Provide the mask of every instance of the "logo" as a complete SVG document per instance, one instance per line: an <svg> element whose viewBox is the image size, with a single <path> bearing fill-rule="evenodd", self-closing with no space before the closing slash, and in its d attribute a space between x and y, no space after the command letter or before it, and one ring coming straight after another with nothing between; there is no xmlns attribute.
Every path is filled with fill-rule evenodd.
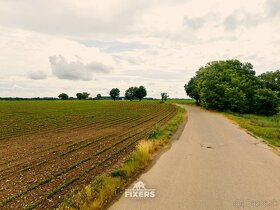
<svg viewBox="0 0 280 210"><path fill-rule="evenodd" d="M154 198L155 196L155 189L148 189L144 186L147 184L145 184L141 181L139 181L134 184L132 189L126 189L125 192L125 197L131 197L129 198L139 199Z"/></svg>

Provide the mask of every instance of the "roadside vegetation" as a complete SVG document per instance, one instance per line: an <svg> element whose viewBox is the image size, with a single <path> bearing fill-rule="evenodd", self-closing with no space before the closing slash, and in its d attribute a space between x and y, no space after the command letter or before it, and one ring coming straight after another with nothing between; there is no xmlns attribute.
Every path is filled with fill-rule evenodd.
<svg viewBox="0 0 280 210"><path fill-rule="evenodd" d="M80 187L73 190L67 195L65 201L60 205L58 209L62 210L67 209L102 209L106 206L120 193L128 186L139 173L146 168L153 158L158 150L167 145L172 135L177 129L179 125L184 119L185 112L184 108L178 108L177 114L164 126L162 128L157 126L148 134L148 139L140 141L136 147L135 151L127 158L123 164L113 170L101 175L97 177L89 184L83 187Z"/></svg>
<svg viewBox="0 0 280 210"><path fill-rule="evenodd" d="M227 117L238 123L241 127L246 129L255 135L260 137L267 141L271 145L279 147L280 145L280 117L279 113L280 101L280 71L270 71L257 76L256 75L251 63L242 63L237 60L227 60L225 61L216 61L210 62L205 66L200 68L196 73L196 74L185 86L186 93L195 100L196 104L205 108L224 112Z"/></svg>
<svg viewBox="0 0 280 210"><path fill-rule="evenodd" d="M193 99L170 99L166 101L168 102L167 103L179 104L183 104L196 105L196 101Z"/></svg>
<svg viewBox="0 0 280 210"><path fill-rule="evenodd" d="M246 129L255 135L264 139L267 143L277 147L280 147L280 115L268 116L262 116L250 114L241 114L228 113L224 114L230 119L233 120L238 123L241 127Z"/></svg>
<svg viewBox="0 0 280 210"><path fill-rule="evenodd" d="M205 67L201 67L196 73L196 74L185 86L186 93L195 100L197 104L205 108L221 111L231 111L236 113L247 114L245 113L264 115L274 115L278 113L279 101L278 92L276 88L270 88L279 85L279 75L269 72L266 74L259 77L256 76L252 64L248 63L242 63L237 60L228 60L224 61L215 61L208 63ZM271 83L274 85L267 85Z"/></svg>

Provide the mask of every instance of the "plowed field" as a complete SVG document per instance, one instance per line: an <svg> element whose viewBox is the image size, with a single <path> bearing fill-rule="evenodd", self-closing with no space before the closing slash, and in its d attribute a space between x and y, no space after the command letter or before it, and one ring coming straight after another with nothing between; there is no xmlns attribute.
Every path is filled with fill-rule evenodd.
<svg viewBox="0 0 280 210"><path fill-rule="evenodd" d="M177 110L174 105L155 102L99 101L1 101L0 106L0 209L48 209L56 207L63 200L63 195L75 186L85 184L91 181L94 177L111 169L124 161L139 140L147 138L149 133L157 126L162 126L175 115Z"/></svg>

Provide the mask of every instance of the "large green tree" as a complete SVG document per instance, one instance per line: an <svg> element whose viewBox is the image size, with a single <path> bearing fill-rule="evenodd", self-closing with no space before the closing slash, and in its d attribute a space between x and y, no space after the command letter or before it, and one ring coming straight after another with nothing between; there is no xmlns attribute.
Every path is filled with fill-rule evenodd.
<svg viewBox="0 0 280 210"><path fill-rule="evenodd" d="M131 87L127 89L125 93L125 99L130 100L132 101L135 97L136 99L136 90L139 88L135 87Z"/></svg>
<svg viewBox="0 0 280 210"><path fill-rule="evenodd" d="M120 94L120 90L117 88L113 88L110 92L110 96L112 97L114 101L118 98Z"/></svg>
<svg viewBox="0 0 280 210"><path fill-rule="evenodd" d="M146 98L147 93L146 88L143 86L141 86L135 90L135 94L136 98L140 99L138 100L141 101L145 96Z"/></svg>
<svg viewBox="0 0 280 210"><path fill-rule="evenodd" d="M76 95L79 100L86 99L88 98L90 94L86 92L82 92L84 93L77 93Z"/></svg>
<svg viewBox="0 0 280 210"><path fill-rule="evenodd" d="M276 71L271 71L261 74L259 77L264 84L265 88L278 92L278 97L280 97L280 71L278 70Z"/></svg>
<svg viewBox="0 0 280 210"><path fill-rule="evenodd" d="M66 93L62 93L58 96L61 100L65 100L69 99L69 97Z"/></svg>
<svg viewBox="0 0 280 210"><path fill-rule="evenodd" d="M140 101L145 97L146 97L147 93L147 91L145 87L143 86L139 86L141 87L131 87L126 90L125 95L125 99L130 100L132 100L136 98Z"/></svg>
<svg viewBox="0 0 280 210"><path fill-rule="evenodd" d="M242 63L237 60L227 60L225 61L214 61L209 63L204 67L200 68L196 73L195 77L193 77L185 87L186 93L197 101L197 103L206 108L218 110L228 110L241 113L250 113L265 114L269 115L277 113L277 98L276 94L264 88L263 83L260 78L256 77L251 63ZM265 102L267 109L265 106L261 106L261 101ZM268 107L273 110L268 110Z"/></svg>
<svg viewBox="0 0 280 210"><path fill-rule="evenodd" d="M96 98L99 100L102 98L101 94L97 94Z"/></svg>

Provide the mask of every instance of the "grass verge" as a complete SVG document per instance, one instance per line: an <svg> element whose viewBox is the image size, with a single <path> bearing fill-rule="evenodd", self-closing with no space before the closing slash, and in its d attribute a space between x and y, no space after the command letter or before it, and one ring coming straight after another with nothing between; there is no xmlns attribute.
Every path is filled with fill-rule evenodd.
<svg viewBox="0 0 280 210"><path fill-rule="evenodd" d="M153 158L156 151L168 144L171 137L173 133L175 133L178 127L183 120L185 113L185 109L178 107L177 113L165 126L161 128L157 127L151 132L148 139L140 141L136 147L134 151L125 161L122 165L110 172L99 176L94 178L94 180L89 184L85 186L78 188L74 189L67 194L66 199L62 202L58 208L60 210L85 209L89 209L96 210L103 209L107 205L131 182L133 178L139 174L142 170L146 168Z"/></svg>
<svg viewBox="0 0 280 210"><path fill-rule="evenodd" d="M279 114L274 116L262 116L250 114L240 114L226 113L225 116L234 121L241 127L244 128L252 133L256 136L260 137L266 141L266 143L267 143L273 146L280 147L280 116Z"/></svg>

